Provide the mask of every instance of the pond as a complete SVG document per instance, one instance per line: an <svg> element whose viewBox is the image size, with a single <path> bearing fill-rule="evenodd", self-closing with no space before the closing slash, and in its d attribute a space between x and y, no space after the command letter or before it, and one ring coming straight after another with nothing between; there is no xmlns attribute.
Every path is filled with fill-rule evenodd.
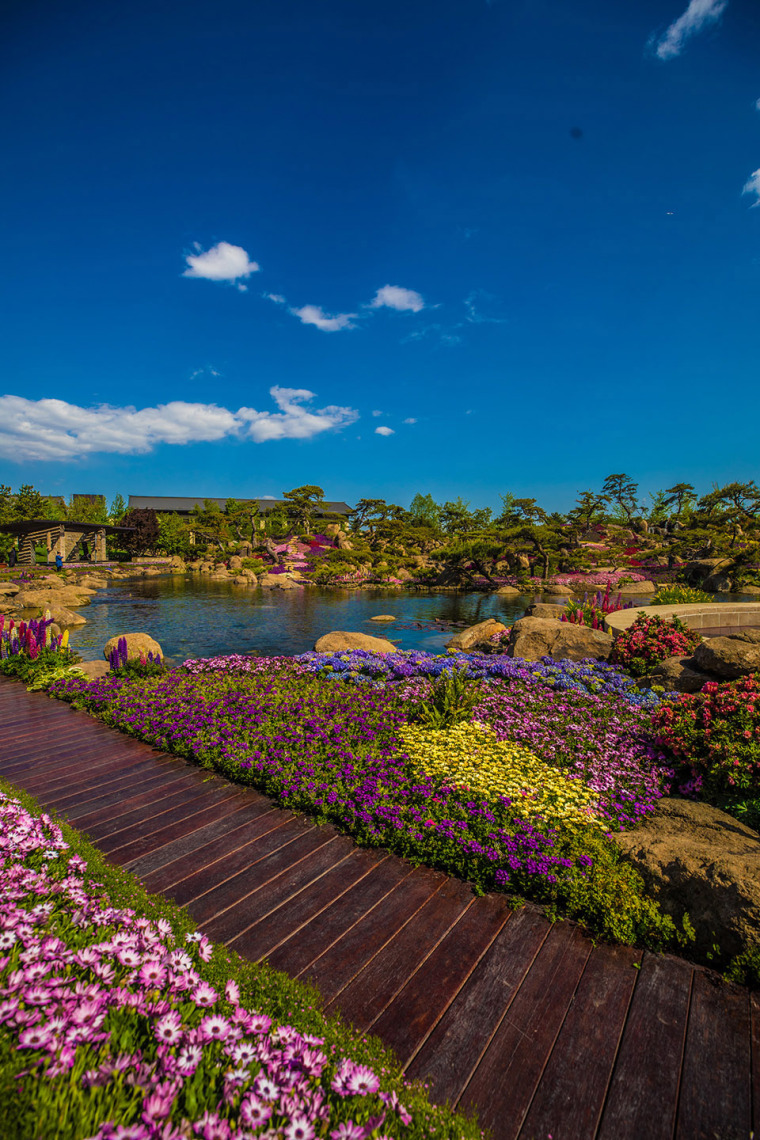
<svg viewBox="0 0 760 1140"><path fill-rule="evenodd" d="M193 576L170 576L121 582L99 592L81 612L88 624L71 629L71 645L86 660L102 659L103 646L112 635L143 631L158 640L169 662L177 663L189 657L205 657L231 653L256 653L262 655L291 655L311 650L319 637L333 630L352 630L393 639L401 648L443 653L446 642L459 626L467 626L492 617L509 624L523 614L535 595L499 597L494 594L415 592L377 589L357 591L308 587L292 591L249 589ZM393 614L397 621L383 624L368 620L376 614Z"/></svg>

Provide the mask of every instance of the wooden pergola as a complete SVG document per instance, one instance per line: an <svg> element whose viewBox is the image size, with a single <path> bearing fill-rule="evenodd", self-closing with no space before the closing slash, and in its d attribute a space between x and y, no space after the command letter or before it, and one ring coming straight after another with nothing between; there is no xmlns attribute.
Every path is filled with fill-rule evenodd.
<svg viewBox="0 0 760 1140"><path fill-rule="evenodd" d="M94 562L106 562L106 534L129 533L133 528L90 523L42 519L36 519L14 523L0 524L0 532L19 536L19 565L34 565L36 561L35 548L38 543L45 542L47 549L47 562L52 565L59 553L64 563L78 561L83 552L85 542L90 552L90 560Z"/></svg>

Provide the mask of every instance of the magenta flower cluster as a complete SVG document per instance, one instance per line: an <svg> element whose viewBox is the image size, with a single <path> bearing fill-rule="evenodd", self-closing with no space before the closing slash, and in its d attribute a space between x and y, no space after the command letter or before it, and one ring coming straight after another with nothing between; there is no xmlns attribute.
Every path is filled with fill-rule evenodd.
<svg viewBox="0 0 760 1140"><path fill-rule="evenodd" d="M273 1024L268 1016L242 1006L238 985L229 978L222 994L202 974L214 950L204 935L189 934L179 943L167 919L154 921L110 904L97 884L87 881L85 860L70 852L59 828L45 815L33 816L17 801L0 792L0 1032L14 1043L19 1065L14 1080L18 1096L34 1113L33 1136L58 1135L61 1118L69 1121L72 1134L94 1140L244 1140L255 1137L282 1140L349 1140L402 1135L412 1118L394 1092L383 1092L374 1070L337 1053L320 1038Z"/></svg>

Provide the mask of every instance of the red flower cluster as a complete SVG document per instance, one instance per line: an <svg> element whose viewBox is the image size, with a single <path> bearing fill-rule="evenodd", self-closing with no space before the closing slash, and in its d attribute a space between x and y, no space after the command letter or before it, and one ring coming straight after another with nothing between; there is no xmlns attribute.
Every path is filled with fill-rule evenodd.
<svg viewBox="0 0 760 1140"><path fill-rule="evenodd" d="M659 743L690 764L715 788L753 789L760 787L760 676L752 674L737 681L727 683L707 682L699 694L681 696L678 700L663 703L653 714L653 723Z"/></svg>
<svg viewBox="0 0 760 1140"><path fill-rule="evenodd" d="M701 643L701 636L687 627L679 618L673 617L667 620L661 616L648 616L641 614L628 629L620 634L615 643L611 661L622 666L635 676L642 676L661 661L673 656L687 656Z"/></svg>

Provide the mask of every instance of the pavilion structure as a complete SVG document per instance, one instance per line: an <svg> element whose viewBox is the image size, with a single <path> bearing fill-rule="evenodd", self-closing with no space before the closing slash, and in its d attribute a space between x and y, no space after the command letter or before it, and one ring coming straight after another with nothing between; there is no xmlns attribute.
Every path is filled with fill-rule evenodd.
<svg viewBox="0 0 760 1140"><path fill-rule="evenodd" d="M133 528L81 522L39 519L12 523L0 524L0 532L18 536L19 544L18 565L34 565L36 561L35 546L44 541L47 549L47 560L50 565L54 563L59 553L64 563L86 560L84 551L92 562L106 562L106 534L127 533Z"/></svg>

